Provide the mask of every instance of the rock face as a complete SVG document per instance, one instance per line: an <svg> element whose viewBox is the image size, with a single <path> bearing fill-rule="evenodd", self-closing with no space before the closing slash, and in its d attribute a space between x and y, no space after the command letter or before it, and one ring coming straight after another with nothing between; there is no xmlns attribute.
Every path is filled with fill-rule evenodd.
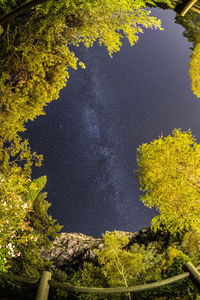
<svg viewBox="0 0 200 300"><path fill-rule="evenodd" d="M67 267L72 267L77 264L79 264L84 261L90 261L95 259L95 254L93 250L96 248L100 250L103 246L102 238L96 238L79 233L61 233L60 236L55 239L51 248L48 252L43 252L41 256L50 261L54 261L54 265L58 267L69 268Z"/></svg>
<svg viewBox="0 0 200 300"><path fill-rule="evenodd" d="M93 249L99 249L99 250L103 248L103 238L96 238L79 233L61 233L60 236L55 239L51 248L48 252L44 252L41 254L43 258L45 258L50 261L53 261L56 267L62 267L62 269L67 269L71 267L75 267L75 266L80 264L85 261L89 262L90 261L96 261L96 256ZM121 231L119 232L123 234L131 240L136 240L138 233L125 232Z"/></svg>

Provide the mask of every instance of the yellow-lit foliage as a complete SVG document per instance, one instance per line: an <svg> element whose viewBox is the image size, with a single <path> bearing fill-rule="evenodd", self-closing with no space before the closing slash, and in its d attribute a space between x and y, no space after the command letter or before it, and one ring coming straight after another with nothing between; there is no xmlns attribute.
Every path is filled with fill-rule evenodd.
<svg viewBox="0 0 200 300"><path fill-rule="evenodd" d="M26 245L30 239L35 241L39 238L34 232L34 228L30 224L27 218L28 213L32 212L33 206L33 199L29 197L29 193L35 192L36 197L40 190L38 184L37 186L37 181L33 182L29 179L23 176L20 168L15 168L6 175L0 174L0 246L0 257L6 264L8 259L12 257L17 257L21 255L20 250L22 244Z"/></svg>
<svg viewBox="0 0 200 300"><path fill-rule="evenodd" d="M184 236L182 243L182 247L185 253L186 253L193 259L197 261L199 261L200 255L200 232L192 231L188 231Z"/></svg>
<svg viewBox="0 0 200 300"><path fill-rule="evenodd" d="M0 271L4 271L11 267L13 272L14 271L22 275L32 277L36 277L40 275L40 270L44 267L45 262L40 256L40 251L43 250L48 249L51 244L49 237L55 237L61 228L52 217L48 215L47 210L50 205L45 199L47 195L44 193L40 194L46 183L46 176L43 176L37 179L32 180L24 176L20 167L10 168L10 171L6 175L0 174Z"/></svg>
<svg viewBox="0 0 200 300"><path fill-rule="evenodd" d="M42 155L39 155L35 152L32 153L29 145L27 140L22 141L21 137L16 136L11 142L4 144L4 140L0 140L0 173L5 174L9 173L11 168L20 168L23 173L25 177L29 178L31 174L32 170L31 169L32 165L35 164L35 166L41 166L41 164L43 157Z"/></svg>
<svg viewBox="0 0 200 300"><path fill-rule="evenodd" d="M94 41L98 40L100 45L105 45L111 57L114 52L119 51L122 44L121 39L125 36L127 37L131 45L133 45L137 42L139 33L143 33L143 28L155 28L162 29L160 20L154 17L150 16L151 12L145 9L146 3L142 0L134 0L129 1L125 0L100 0L102 1L94 2L86 1L84 5L78 6L74 9L74 15L78 18L82 20L82 26L76 30L77 34L75 36L75 44L82 42L87 48L93 45Z"/></svg>
<svg viewBox="0 0 200 300"><path fill-rule="evenodd" d="M145 205L149 207L155 207L159 211L159 215L152 219L152 227L156 230L158 229L171 231L172 235L182 231L182 230L192 228L200 232L200 150L200 146L192 135L191 130L183 132L181 130L175 129L172 134L166 137L161 136L150 143L141 145L138 149L137 158L138 166L137 175L139 179L140 187L145 193L141 198Z"/></svg>
<svg viewBox="0 0 200 300"><path fill-rule="evenodd" d="M98 261L102 268L104 274L108 281L110 287L129 286L134 277L141 272L144 267L142 254L138 253L132 253L127 251L123 248L128 245L129 241L127 236L123 235L119 232L110 232L103 235L104 244L104 248L100 251L96 250L96 253L98 257Z"/></svg>
<svg viewBox="0 0 200 300"><path fill-rule="evenodd" d="M59 37L63 28L56 28L52 33L52 41L45 40L45 37L41 37L41 32L34 36L29 36L25 29L22 35L20 32L24 30L19 25L15 31L9 33L12 44L7 45L6 49L1 49L0 55L1 59L0 97L0 134L1 138L10 140L15 136L17 132L24 130L24 123L35 118L40 115L44 114L43 109L46 104L59 97L59 91L65 84L68 77L67 67L72 67L76 69L78 60L72 52L68 49L67 45L62 44L60 45L62 37ZM51 49L48 48L48 42L51 46ZM5 39L5 44L9 42Z"/></svg>
<svg viewBox="0 0 200 300"><path fill-rule="evenodd" d="M58 1L52 1L39 5L12 20L9 24L4 25L4 31L1 36L0 43L0 58L1 62L0 71L0 137L5 140L10 140L15 136L17 132L24 130L24 123L29 120L33 120L38 116L44 114L43 108L50 102L59 97L59 91L64 87L69 76L68 70L69 66L75 69L79 66L84 68L84 64L80 62L73 52L69 49L69 45L72 44L78 46L81 42L87 47L92 46L95 41L106 46L110 55L120 50L121 40L125 35L129 40L130 44L134 45L138 39L139 33L142 33L144 28L156 28L161 29L161 21L150 15L150 11L145 9L146 3L153 3L153 1L133 0L115 0L87 1L74 0L64 1L60 0ZM11 10L8 3L0 0L2 10L6 12ZM170 5L170 0L160 1Z"/></svg>
<svg viewBox="0 0 200 300"><path fill-rule="evenodd" d="M192 89L194 94L198 97L200 97L200 43L197 43L195 46L193 51L191 55L191 60L189 64L190 67L189 74L191 78L192 83L191 84Z"/></svg>

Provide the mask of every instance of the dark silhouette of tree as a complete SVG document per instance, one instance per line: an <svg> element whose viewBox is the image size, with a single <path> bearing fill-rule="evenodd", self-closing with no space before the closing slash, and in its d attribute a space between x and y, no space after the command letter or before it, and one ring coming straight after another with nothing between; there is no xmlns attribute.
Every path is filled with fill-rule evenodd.
<svg viewBox="0 0 200 300"><path fill-rule="evenodd" d="M189 64L190 68L189 73L192 82L191 85L193 92L197 97L200 97L200 15L194 12L190 11L185 15L187 16L182 17L178 15L176 17L176 22L181 25L186 29L183 33L183 34L187 39L191 44L192 42L191 48L193 51L190 57L191 59Z"/></svg>

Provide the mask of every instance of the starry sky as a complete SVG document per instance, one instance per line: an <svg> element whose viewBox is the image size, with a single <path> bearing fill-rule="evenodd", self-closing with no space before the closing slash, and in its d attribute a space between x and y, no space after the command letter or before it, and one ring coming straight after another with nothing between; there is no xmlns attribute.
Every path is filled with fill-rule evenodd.
<svg viewBox="0 0 200 300"><path fill-rule="evenodd" d="M162 133L167 136L175 128L186 130L191 129L196 138L200 140L200 101L193 94L190 87L191 83L188 73L189 69L188 64L191 51L191 46L182 34L184 29L179 25L175 23L175 11L164 11L157 8L152 10L152 14L162 19L164 31L146 30L134 47L131 47L125 38L120 51L110 58L106 49L97 45L89 49L81 47L73 49L86 66L86 70L70 70L70 78L66 86L60 93L60 98L48 105L45 109L46 115L38 117L34 122L28 122L26 135L29 139L32 150L44 154L44 162L42 168L33 168L33 178L47 174L47 182L46 189L51 206L49 212L62 225L65 232L79 232L95 236L99 235L107 230L114 230L137 231L141 228L150 225L151 220L155 215L157 211L145 207L139 199L140 195L139 186L134 174L136 167L136 150L139 145L156 138Z"/></svg>

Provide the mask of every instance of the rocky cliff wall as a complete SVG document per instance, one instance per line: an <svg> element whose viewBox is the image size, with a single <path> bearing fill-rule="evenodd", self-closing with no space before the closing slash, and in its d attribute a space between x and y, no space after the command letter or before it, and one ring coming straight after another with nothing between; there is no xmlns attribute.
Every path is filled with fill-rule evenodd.
<svg viewBox="0 0 200 300"><path fill-rule="evenodd" d="M103 241L102 237L97 238L90 236L85 235L81 233L61 233L60 236L55 239L51 248L48 252L43 252L42 255L45 258L50 261L53 261L55 266L63 269L67 269L74 266L79 265L85 261L89 262L90 261L96 261L96 256L93 249L102 249L103 245ZM119 232L129 237L130 244L134 242L139 242L147 236L149 236L150 229L146 228L137 233L127 232L121 231Z"/></svg>

